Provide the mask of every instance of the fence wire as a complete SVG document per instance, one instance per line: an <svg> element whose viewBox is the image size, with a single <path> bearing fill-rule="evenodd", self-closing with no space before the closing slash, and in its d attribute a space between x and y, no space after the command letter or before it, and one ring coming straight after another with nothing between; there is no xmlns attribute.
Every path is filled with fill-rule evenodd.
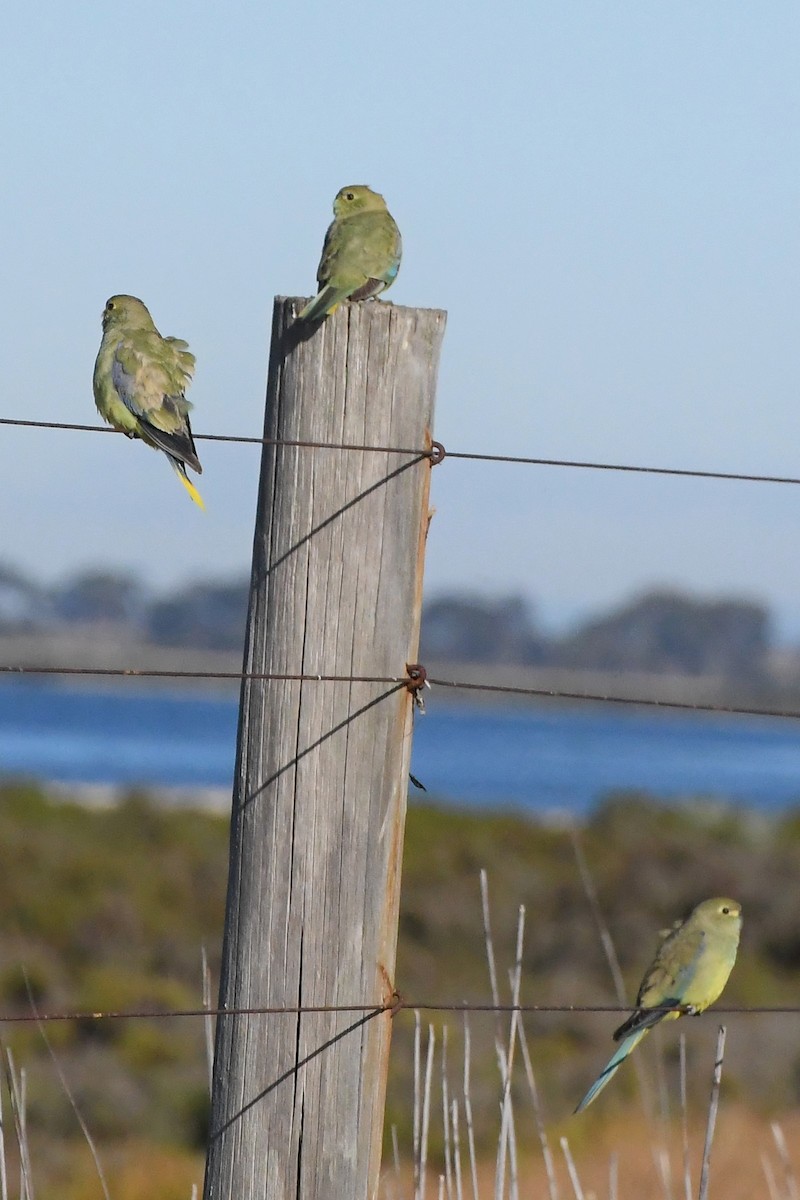
<svg viewBox="0 0 800 1200"><path fill-rule="evenodd" d="M176 680L240 681L245 680L321 683L394 685L393 691L405 687L415 692L420 689L420 679L412 676L350 675L315 673L279 673L239 671L53 666L0 664L0 675L28 675L78 677L107 677ZM675 710L796 720L800 718L800 710L638 696L629 696L603 692L582 692L551 687L520 686L429 677L425 672L425 682L431 686L450 690L513 696L519 698L542 699L612 704Z"/></svg>
<svg viewBox="0 0 800 1200"><path fill-rule="evenodd" d="M463 1014L539 1014L543 1015L598 1014L629 1015L634 1006L614 1004L603 1005L553 1004L498 1004L487 1002L454 1002L412 1001L397 995L388 1004L364 1003L329 1005L281 1005L214 1008L154 1009L92 1011L65 1011L49 1013L0 1013L0 1024L21 1024L43 1022L88 1022L118 1020L156 1020L185 1018L231 1016L264 1016L330 1014L368 1014L375 1016L388 1013L394 1016L403 1011ZM751 1006L727 1007L715 1005L709 1012L709 1016L800 1015L800 1006ZM651 1006L653 1012L676 1013L680 1015L693 1011L679 1005Z"/></svg>
<svg viewBox="0 0 800 1200"><path fill-rule="evenodd" d="M285 440L246 435L192 433L195 440L221 443L280 446L297 448L405 455L430 458L435 465L448 459L489 463L524 465L598 471L630 473L701 479L776 484L800 485L800 477L744 472L717 471L700 469L566 459L453 450L449 450L439 441L425 448L401 447L305 440ZM121 432L108 426L11 418L0 418L0 426L65 431L116 434Z"/></svg>

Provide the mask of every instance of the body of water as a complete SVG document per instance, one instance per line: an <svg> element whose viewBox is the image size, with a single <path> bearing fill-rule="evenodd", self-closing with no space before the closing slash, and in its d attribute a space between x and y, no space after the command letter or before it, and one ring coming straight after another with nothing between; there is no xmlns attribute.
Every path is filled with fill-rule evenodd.
<svg viewBox="0 0 800 1200"><path fill-rule="evenodd" d="M640 788L664 797L702 795L730 798L758 807L775 808L800 802L800 721L668 713L595 706L510 708L447 706L433 694L428 697L428 714L416 720L411 769L433 796L476 806L510 806L541 811L556 808L583 811L612 790ZM137 689L130 692L71 690L40 681L0 684L0 776L27 776L58 782L192 788L229 788L234 767L237 708L236 698Z"/></svg>

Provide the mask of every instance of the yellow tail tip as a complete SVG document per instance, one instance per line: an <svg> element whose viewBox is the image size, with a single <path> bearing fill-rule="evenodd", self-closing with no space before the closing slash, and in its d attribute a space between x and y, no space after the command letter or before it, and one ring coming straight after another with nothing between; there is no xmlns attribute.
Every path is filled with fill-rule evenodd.
<svg viewBox="0 0 800 1200"><path fill-rule="evenodd" d="M186 475L178 471L179 478L194 502L202 511L205 511L205 505L198 491Z"/></svg>

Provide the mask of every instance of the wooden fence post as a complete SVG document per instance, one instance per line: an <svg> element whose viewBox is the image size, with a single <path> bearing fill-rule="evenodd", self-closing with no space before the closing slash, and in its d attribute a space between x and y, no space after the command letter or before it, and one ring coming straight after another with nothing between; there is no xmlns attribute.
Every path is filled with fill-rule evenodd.
<svg viewBox="0 0 800 1200"><path fill-rule="evenodd" d="M438 358L446 314L375 302L344 305L303 341L292 324L301 300L275 299L264 435L269 439L402 448L402 453L264 444L255 534L244 671L271 674L401 677L417 654L431 459L418 453L429 446ZM244 679L241 696L220 999L220 1008L385 1004L392 997L413 701L406 687L384 683ZM326 1012L219 1016L204 1200L372 1200L377 1191L391 1016Z"/></svg>

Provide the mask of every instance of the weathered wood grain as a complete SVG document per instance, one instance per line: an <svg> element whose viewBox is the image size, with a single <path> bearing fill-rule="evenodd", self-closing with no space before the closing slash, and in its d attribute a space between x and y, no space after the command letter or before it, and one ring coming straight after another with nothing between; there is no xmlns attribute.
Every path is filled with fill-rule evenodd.
<svg viewBox="0 0 800 1200"><path fill-rule="evenodd" d="M392 995L412 716L411 694L385 684L245 681L242 688L220 1006L384 1004ZM401 677L417 652L431 461L415 455L264 445L256 520L245 671ZM205 1200L372 1200L377 1186L391 1017L325 1013L219 1017ZM276 299L264 437L410 448L429 446L438 358L446 314L376 303L345 304L303 341L297 340L291 325L302 301Z"/></svg>

